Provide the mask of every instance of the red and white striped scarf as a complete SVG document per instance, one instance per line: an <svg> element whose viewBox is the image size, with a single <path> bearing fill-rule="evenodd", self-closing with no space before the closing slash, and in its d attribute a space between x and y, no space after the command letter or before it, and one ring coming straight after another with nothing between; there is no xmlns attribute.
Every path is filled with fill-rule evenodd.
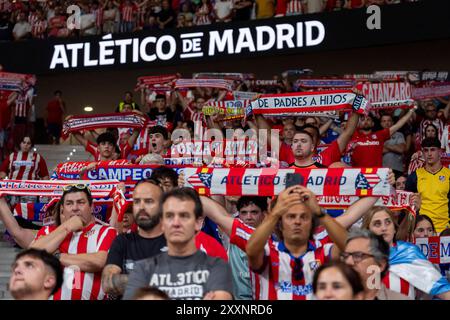
<svg viewBox="0 0 450 320"><path fill-rule="evenodd" d="M243 80L254 79L254 74L234 73L214 73L204 72L202 73L194 73L192 78L195 79L215 79L234 80Z"/></svg>
<svg viewBox="0 0 450 320"><path fill-rule="evenodd" d="M277 195L286 188L286 174L291 173L299 173L301 177L301 184L306 186L317 195L376 196L389 196L391 192L391 187L388 182L388 168L356 168L290 169L263 168L259 169L233 168L184 168L185 180L185 186L195 188L201 195L256 196L270 196Z"/></svg>
<svg viewBox="0 0 450 320"><path fill-rule="evenodd" d="M93 197L98 198L109 198L115 189L118 182L117 180L102 180L101 182L97 181L81 180L66 180L62 181L50 180L2 180L0 183L0 195L31 196L60 197L63 192L63 188L68 185L88 185Z"/></svg>
<svg viewBox="0 0 450 320"><path fill-rule="evenodd" d="M397 191L388 196L380 196L375 205L376 206L383 206L387 207L392 210L400 210L405 209L409 212L415 216L416 210L414 203L413 198L414 193L410 192L402 191ZM359 200L359 197L351 196L331 195L329 196L317 196L317 199L321 207L332 209L338 209L347 208L355 202Z"/></svg>
<svg viewBox="0 0 450 320"><path fill-rule="evenodd" d="M36 81L35 75L29 74L24 74L4 72L0 72L0 90L4 90L24 92L28 91L29 88L35 85Z"/></svg>
<svg viewBox="0 0 450 320"><path fill-rule="evenodd" d="M337 88L351 88L355 85L355 81L354 80L346 79L299 79L294 83L294 87L305 88L330 88L328 89Z"/></svg>
<svg viewBox="0 0 450 320"><path fill-rule="evenodd" d="M128 128L143 128L147 120L144 116L133 112L128 113L114 113L108 114L88 115L76 116L72 117L64 122L63 126L62 135L64 139L68 137L69 134L73 132L77 132L81 130L90 130L100 128L116 127L117 128L123 127Z"/></svg>
<svg viewBox="0 0 450 320"><path fill-rule="evenodd" d="M449 81L444 83L438 83L435 85L430 86L426 87L416 87L416 86L412 88L412 97L417 100L420 100L433 98L438 97L442 97L450 95L450 85Z"/></svg>
<svg viewBox="0 0 450 320"><path fill-rule="evenodd" d="M168 85L167 87L171 88L172 82L177 79L179 78L179 76L175 74L169 74L171 75L149 76L144 76L140 77L137 79L137 83L135 89L137 91L144 88L150 88Z"/></svg>
<svg viewBox="0 0 450 320"><path fill-rule="evenodd" d="M303 113L314 112L314 113L321 112L354 110L359 113L364 113L367 109L367 101L361 96L354 93L350 90L333 90L329 91L309 92L298 93L272 94L263 95L258 99L252 101L250 107L246 109L246 117L250 114L261 114L275 116L290 116Z"/></svg>
<svg viewBox="0 0 450 320"><path fill-rule="evenodd" d="M233 82L228 80L220 79L177 79L174 84L174 88L178 89L179 88L196 88L194 87L212 88L223 89L228 91L232 91L233 89Z"/></svg>

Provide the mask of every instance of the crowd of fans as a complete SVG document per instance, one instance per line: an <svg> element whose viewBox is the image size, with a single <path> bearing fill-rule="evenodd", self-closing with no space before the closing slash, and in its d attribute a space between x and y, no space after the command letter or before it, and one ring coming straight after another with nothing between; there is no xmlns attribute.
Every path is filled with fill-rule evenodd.
<svg viewBox="0 0 450 320"><path fill-rule="evenodd" d="M172 0L139 0L135 1L127 0L120 1L112 0L85 0L73 1L67 0L27 1L19 1L3 0L0 4L0 41L21 40L27 39L64 38L68 37L130 32L142 30L159 30L233 21L246 21L252 19L257 19L343 10L360 8L374 4L378 5L395 4L405 2L412 2L416 0L215 0ZM75 28L68 28L68 23L74 23L73 19L69 19L72 13L80 14L79 25ZM76 5L79 9L67 12L70 5Z"/></svg>
<svg viewBox="0 0 450 320"><path fill-rule="evenodd" d="M45 299L51 296L55 300L102 299L241 299L248 300L367 299L450 299L448 264L437 266L428 261L414 242L417 238L449 235L450 169L443 165L443 156L450 151L449 128L450 98L446 97L417 101L413 107L400 109L392 108L376 110L365 115L355 112L339 112L336 118L312 115L275 117L257 114L243 122L242 118L224 121L222 114L205 115L203 107L213 100L225 101L232 98L232 93L220 88L198 88L187 90L172 89L164 93L141 88L140 102L128 91L112 112L140 115L153 123L141 130L134 128L111 128L71 131L71 135L93 155L95 161L80 169L80 174L94 169L110 160L122 160L128 163L157 165L148 179L136 181L130 194L132 204L121 220L115 206L107 220L98 222L92 211L93 197L87 184L66 185L59 201L52 208L54 222L36 229L12 214L14 204L39 201L21 196L0 198L0 216L14 242L24 250L13 264L10 289L15 299ZM257 129L280 130L279 158L264 163L265 167L314 169L329 167L391 168L389 181L399 191L414 192L415 215L406 210L395 211L375 205L378 198L373 196L362 197L345 210L326 210L320 207L314 192L300 185L289 186L274 198L251 196L204 196L185 186L185 175L165 166L165 161L174 157L174 146L185 141L171 140L175 129L186 129L193 135L198 129L196 123L210 129ZM0 169L0 177L29 180L48 179L49 174L43 157L32 150L32 138L25 132L17 141L19 148L6 157ZM55 91L55 97L48 103L48 131L54 144L59 143L63 119L70 120L60 91ZM277 77L266 83L235 81L235 92L282 93L295 91L287 76ZM189 163L195 166L216 166L243 167L242 163L237 162ZM3 100L14 110L18 96ZM34 264L37 271L30 271L27 265ZM126 193L126 187L121 184L116 187Z"/></svg>

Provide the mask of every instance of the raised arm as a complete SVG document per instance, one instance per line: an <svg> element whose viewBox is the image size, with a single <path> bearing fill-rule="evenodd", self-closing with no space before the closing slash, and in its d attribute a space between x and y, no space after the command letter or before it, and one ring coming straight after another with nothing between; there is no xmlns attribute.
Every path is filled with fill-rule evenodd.
<svg viewBox="0 0 450 320"><path fill-rule="evenodd" d="M375 204L379 197L364 197L361 198L350 206L343 215L335 218L336 221L345 228L348 229L356 222L367 213L370 208Z"/></svg>
<svg viewBox="0 0 450 320"><path fill-rule="evenodd" d="M228 213L224 207L217 202L205 196L200 197L203 207L204 214L219 226L223 232L230 236L231 234L233 223L234 218Z"/></svg>
<svg viewBox="0 0 450 320"><path fill-rule="evenodd" d="M79 132L76 132L72 133L72 134L77 141L86 148L87 144L88 144L88 140L80 133Z"/></svg>
<svg viewBox="0 0 450 320"><path fill-rule="evenodd" d="M5 197L0 197L0 219L4 224L6 229L11 235L19 246L25 249L28 248L34 239L36 234L33 230L29 229L22 228L14 217L9 207L4 198Z"/></svg>
<svg viewBox="0 0 450 320"><path fill-rule="evenodd" d="M407 123L407 122L414 113L415 113L416 107L409 109L408 111L402 118L398 120L396 124L395 124L389 129L390 133L391 136L401 128L403 127L403 125Z"/></svg>
<svg viewBox="0 0 450 320"><path fill-rule="evenodd" d="M360 116L357 112L353 112L350 117L347 123L345 130L341 133L337 139L337 142L339 146L340 151L342 154L345 150L358 125Z"/></svg>
<svg viewBox="0 0 450 320"><path fill-rule="evenodd" d="M294 191L299 187L297 186L293 186L286 189L279 194L277 202L274 208L270 211L266 217L253 233L247 243L246 252L248 257L249 267L254 270L260 270L263 265L265 253L264 248L267 242L270 238L280 218L293 206L302 204L302 202L298 193Z"/></svg>
<svg viewBox="0 0 450 320"><path fill-rule="evenodd" d="M324 134L330 127L332 125L333 121L331 118L329 119L325 122L325 123L320 126L319 131L320 135Z"/></svg>
<svg viewBox="0 0 450 320"><path fill-rule="evenodd" d="M333 258L337 258L339 254L339 250L344 251L345 243L347 239L348 233L346 229L339 223L333 218L323 212L318 203L315 195L312 191L307 188L303 186L297 186L299 190L299 194L305 205L309 207L313 214L319 218L321 224L325 227L327 232L331 239L335 244L332 250L332 254Z"/></svg>
<svg viewBox="0 0 450 320"><path fill-rule="evenodd" d="M183 97L179 91L179 90L176 89L174 92L176 97L177 97L180 102L181 105L183 109L183 111L187 109L189 107L188 104L187 100Z"/></svg>

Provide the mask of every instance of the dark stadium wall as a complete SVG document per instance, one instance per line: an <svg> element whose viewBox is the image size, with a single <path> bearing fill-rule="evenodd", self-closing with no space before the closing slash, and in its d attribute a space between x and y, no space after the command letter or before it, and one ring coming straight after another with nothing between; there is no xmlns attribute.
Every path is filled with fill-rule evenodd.
<svg viewBox="0 0 450 320"><path fill-rule="evenodd" d="M39 117L44 117L46 104L51 99L54 90L59 89L63 91L63 97L67 104L68 114L82 114L84 106L89 105L94 108L94 113L102 113L113 112L117 103L122 99L124 91L133 89L138 76L166 74L178 72L189 78L193 72L237 72L254 73L259 79L269 79L274 75L289 69L311 68L316 75L323 75L353 73L369 73L378 70L450 70L450 40L435 40L435 41L411 43L407 44L344 50L294 55L285 55L247 59L234 59L204 63L192 63L167 67L108 71L82 72L54 75L43 75L38 77L36 106ZM139 102L141 93L135 92L135 100Z"/></svg>

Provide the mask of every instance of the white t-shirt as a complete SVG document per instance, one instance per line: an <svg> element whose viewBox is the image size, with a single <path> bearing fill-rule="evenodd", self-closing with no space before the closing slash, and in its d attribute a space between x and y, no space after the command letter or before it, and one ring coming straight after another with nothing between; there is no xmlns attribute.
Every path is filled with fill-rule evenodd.
<svg viewBox="0 0 450 320"><path fill-rule="evenodd" d="M233 4L232 1L219 1L215 3L214 7L216 11L217 16L219 19L223 19L224 18L230 14L233 8Z"/></svg>
<svg viewBox="0 0 450 320"><path fill-rule="evenodd" d="M96 34L96 30L95 25L96 18L95 14L92 13L86 14L81 15L80 19L80 23L81 29L83 29L92 24L93 22L94 24L91 28L84 30L84 34L87 35L94 35Z"/></svg>
<svg viewBox="0 0 450 320"><path fill-rule="evenodd" d="M31 26L28 22L24 21L20 22L17 22L14 27L13 30L13 34L20 38L24 36L28 33L31 32Z"/></svg>
<svg viewBox="0 0 450 320"><path fill-rule="evenodd" d="M450 125L446 125L446 126L444 129L441 139L441 148L444 149L447 154L450 154L450 146L449 127Z"/></svg>
<svg viewBox="0 0 450 320"><path fill-rule="evenodd" d="M323 0L306 0L307 8L307 12L305 12L309 14L321 12L324 10L324 4L325 4Z"/></svg>

